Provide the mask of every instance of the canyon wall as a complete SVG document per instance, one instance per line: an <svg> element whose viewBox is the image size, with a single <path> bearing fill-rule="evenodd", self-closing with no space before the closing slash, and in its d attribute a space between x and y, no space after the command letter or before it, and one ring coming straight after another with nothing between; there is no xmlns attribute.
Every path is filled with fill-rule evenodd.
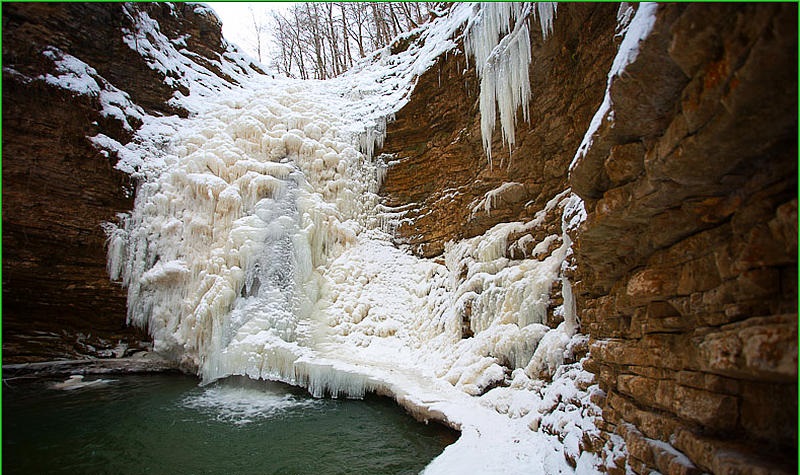
<svg viewBox="0 0 800 475"><path fill-rule="evenodd" d="M529 220L556 195L568 187L568 167L598 104L602 100L607 74L620 38L615 36L617 4L570 6L560 7L551 37L544 42L537 22L531 22L531 43L534 59L530 68L532 99L529 107L532 112L530 124L518 117L517 143L513 150L503 146L500 132L493 135L493 161L490 165L482 148L478 100L479 86L474 63L461 53L442 58L419 79L410 103L397 113L389 127L382 151L390 164L382 190L387 197L385 205L402 213L397 232L399 241L410 246L420 255L429 257L441 254L447 241L473 237L502 222ZM551 226L541 229L536 242L560 228L560 217L553 213ZM502 187L504 183L511 183L495 194L487 212L486 194Z"/></svg>
<svg viewBox="0 0 800 475"><path fill-rule="evenodd" d="M147 55L131 47L123 41L126 31L136 31L135 19L143 13L158 21L161 33L181 44L187 57L213 71L226 81L224 73L216 66L228 47L222 40L219 21L205 10L186 4L25 4L3 4L3 210L3 361L7 363L80 356L109 356L120 341L135 349L147 336L125 325L125 291L107 277L102 222L114 220L116 213L132 208L134 186L129 175L113 168L118 157L95 147L88 138L101 133L123 144L129 142L142 120L135 114L126 114L137 105L147 114L188 114L168 102L175 92L189 93L179 80L169 81L166 73L150 67ZM82 86L80 77L75 74L71 90L46 80L67 74L57 63L71 56L94 68L93 78L103 91L123 90L134 105L119 115L101 113L104 107L97 92L84 94L75 91ZM142 33L142 41L156 41Z"/></svg>
<svg viewBox="0 0 800 475"><path fill-rule="evenodd" d="M603 414L607 430L625 435L632 467L640 473L655 468L664 473L687 473L676 455L664 451L660 441L669 442L701 470L716 473L757 473L794 472L797 438L797 42L796 5L669 5L659 10L654 30L640 48L639 56L610 87L615 121L604 121L587 153L577 162L569 180L575 192L584 198L589 218L575 234L580 283L576 286L584 331L591 336L590 355L585 367L595 373L607 395Z"/></svg>
<svg viewBox="0 0 800 475"><path fill-rule="evenodd" d="M584 200L588 218L571 236L575 250L572 273L582 333L590 335L590 356L584 363L604 391L602 427L606 434L620 434L628 444L628 464L638 473L774 473L795 471L797 403L797 69L796 5L661 5L651 33L639 46L639 54L622 75L606 81L621 36L615 34L617 5L560 5L552 34L545 42L532 27L532 46L530 123L518 119L516 147L509 154L496 131L493 139L494 163L490 165L481 147L476 74L461 54L444 58L420 78L412 100L390 124L383 153L390 164L383 189L388 208L400 218L396 238L422 256L440 256L447 242L481 234L498 222L531 220L556 194L569 187ZM587 142L592 143L568 170L607 88L612 107ZM561 226L559 213L548 212L544 223L530 231L534 244ZM530 257L509 238L508 258Z"/></svg>
<svg viewBox="0 0 800 475"><path fill-rule="evenodd" d="M479 84L473 63L457 52L447 55L421 76L410 101L389 125L381 157L389 165L381 192L398 241L422 256L440 259L448 243L482 234L500 222L537 222L507 239L509 259L538 258L551 252L535 246L553 234L561 240L562 210L549 204L570 190L583 198L587 220L570 231L574 252L565 271L573 285L582 332L590 337L585 365L603 390L601 427L606 437L622 436L628 448L627 464L637 473L796 473L797 429L797 5L788 4L730 5L667 4L657 8L653 29L622 76L607 78L624 35L618 13L633 13L615 4L564 4L559 7L553 31L545 41L536 22L530 22L532 51L530 121L518 116L514 150L503 145L499 130L493 137L491 165L482 148L478 102ZM120 340L135 349L145 336L125 326L125 293L108 279L102 224L132 207L134 183L114 166L118 157L98 149L88 138L101 132L124 144L141 123L136 115L103 115L98 97L55 86L44 77L58 74L55 58L67 53L92 66L97 80L126 92L132 104L151 114L189 114L168 101L176 93L188 93L181 76L151 68L147 57L123 41L123 30L132 30L136 12L145 12L196 63L213 71L222 81L233 82L217 65L226 51L216 17L187 4L3 4L3 362L17 362L110 353ZM606 94L612 106L586 141L584 136ZM551 308L563 302L561 291L553 286ZM584 441L583 448L597 449L603 441ZM547 324L558 325L558 315L550 312Z"/></svg>

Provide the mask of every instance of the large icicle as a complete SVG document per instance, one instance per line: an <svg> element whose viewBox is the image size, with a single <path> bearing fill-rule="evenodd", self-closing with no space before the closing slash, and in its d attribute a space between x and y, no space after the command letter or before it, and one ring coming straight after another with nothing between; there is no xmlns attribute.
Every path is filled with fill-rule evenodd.
<svg viewBox="0 0 800 475"><path fill-rule="evenodd" d="M474 58L480 82L480 96L481 130L484 149L490 164L492 159L491 141L499 109L503 141L512 149L515 144L515 124L517 111L522 107L524 119L529 120L528 104L531 96L529 69L531 58L530 34L527 22L530 16L538 17L544 40L551 33L557 6L555 2L526 3L516 2L478 3L476 15L470 22L465 31L465 51Z"/></svg>

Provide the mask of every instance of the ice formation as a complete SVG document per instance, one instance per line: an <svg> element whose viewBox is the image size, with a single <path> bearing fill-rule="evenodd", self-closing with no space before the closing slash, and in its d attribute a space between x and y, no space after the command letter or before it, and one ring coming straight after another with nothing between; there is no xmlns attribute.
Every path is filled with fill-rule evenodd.
<svg viewBox="0 0 800 475"><path fill-rule="evenodd" d="M334 99L310 113L312 84L271 82L255 87L259 92L231 91L193 120L197 125L173 136L173 144L164 160L168 165L157 177L139 186L134 210L123 221L124 225L113 231L109 242L109 269L112 277L121 276L128 289L129 321L150 329L159 351L177 354L190 366L198 368L206 381L235 372L239 364L231 345L263 350L274 345L259 375L293 379L292 362L300 356L310 337L297 318L311 314L319 292L320 267L347 245L369 224L369 210L375 207L375 194L369 190L376 177L376 167L338 134L341 124L334 111L342 105Z"/></svg>
<svg viewBox="0 0 800 475"><path fill-rule="evenodd" d="M480 82L480 96L481 130L484 149L490 164L492 159L491 141L499 109L503 141L512 150L515 143L515 125L517 112L521 107L525 121L529 121L528 105L531 94L529 72L531 57L530 33L528 23L530 17L538 17L543 39L547 39L552 30L557 8L556 2L500 2L496 3L482 3L475 7L476 13L470 20L465 31L465 49L468 55L473 57Z"/></svg>
<svg viewBox="0 0 800 475"><path fill-rule="evenodd" d="M583 344L570 284L565 275L572 249L568 232L586 218L581 200L568 189L557 195L528 222L501 223L482 235L447 245L443 263L414 256L391 242L392 221L403 213L381 207L376 193L388 165L382 157L373 158L393 113L407 102L417 77L446 52L457 55L454 33L468 21L467 49L475 56L482 79L481 96L482 121L493 116L497 99L506 142L514 145L513 118L517 108L527 109L530 50L527 18L536 12L545 35L551 30L556 5L484 4L475 19L473 4L457 4L445 16L420 28L419 39L398 56L379 51L342 77L327 81L300 81L249 74L241 65L225 70L238 84L208 78L204 68L191 64L146 15L139 13L127 43L151 59L151 67L167 71L188 69L190 96L175 96L176 103L193 113L188 118L144 116L135 142L123 145L98 135L94 142L120 155L118 167L140 179L134 209L108 227L108 273L128 288L129 321L149 329L156 349L197 371L205 383L235 374L305 386L314 396L359 397L370 391L388 394L423 419L439 419L461 429L463 436L428 467L427 473L494 473L572 473L567 457L588 472L600 462L598 456L580 452L578 440L597 431L593 422L598 409L589 399L597 390L578 363L565 365L575 347ZM510 183L488 193L475 209L488 212L504 194L525 185ZM535 243L532 236L548 216L561 216L561 230ZM507 249L532 248L529 259L512 259ZM553 289L560 290L564 303L554 306L549 298ZM547 326L548 311L563 320L555 329ZM493 118L483 130L488 153Z"/></svg>

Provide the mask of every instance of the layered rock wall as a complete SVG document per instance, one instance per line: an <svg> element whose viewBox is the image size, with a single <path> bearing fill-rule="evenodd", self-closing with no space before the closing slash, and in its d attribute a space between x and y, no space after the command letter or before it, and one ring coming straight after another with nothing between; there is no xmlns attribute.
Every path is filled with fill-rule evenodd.
<svg viewBox="0 0 800 475"><path fill-rule="evenodd" d="M653 33L641 44L639 56L609 88L615 120L603 122L588 152L577 163L570 180L574 191L584 198L589 218L575 234L582 327L591 337L591 358L584 366L594 372L607 395L603 414L607 430L625 435L632 467L639 473L655 468L664 473L759 473L792 472L797 443L797 198L796 5L670 5L659 8ZM669 442L695 463L693 468L681 463L680 456L663 451L663 442Z"/></svg>
<svg viewBox="0 0 800 475"><path fill-rule="evenodd" d="M567 171L594 113L602 101L608 72L621 38L615 30L617 5L560 5L552 37L542 43L540 32L531 31L532 50L530 124L518 117L517 146L509 155L495 132L493 165L488 165L480 144L477 79L461 54L444 58L421 78L413 97L389 128L384 153L392 160L383 189L387 205L401 217L397 238L425 257L441 255L447 242L481 234L498 222L530 220L554 196L569 187L584 199L588 220L571 234L575 248L573 279L582 331L591 337L590 358L584 362L606 394L601 425L606 433L624 436L629 451L628 464L635 472L692 473L766 473L795 471L797 403L797 134L797 11L794 5L662 5L657 9L652 33L639 45L638 57L608 87L614 116L604 116L587 152ZM530 231L536 243L560 226L558 213L549 213L542 225ZM509 245L507 258L529 257ZM486 208L487 194L495 197Z"/></svg>
<svg viewBox="0 0 800 475"><path fill-rule="evenodd" d="M48 82L45 77L63 75L53 60L64 52L94 68L97 79L129 94L130 100L151 114L187 114L168 102L175 92L189 93L178 81L167 81L166 73L151 68L146 57L123 42L125 31L137 31L134 22L142 11L159 22L161 32L177 41L183 38L185 53L212 70L226 49L217 18L187 4L170 4L12 3L3 5L3 362L15 362L59 358L82 354L107 356L120 340L134 347L145 336L125 326L125 292L107 278L102 222L114 220L116 213L131 209L133 184L128 175L113 168L117 158L99 150L87 139L100 133L126 144L141 121L135 116L124 117L100 113L104 106L97 95L83 94ZM76 75L73 90L81 87Z"/></svg>

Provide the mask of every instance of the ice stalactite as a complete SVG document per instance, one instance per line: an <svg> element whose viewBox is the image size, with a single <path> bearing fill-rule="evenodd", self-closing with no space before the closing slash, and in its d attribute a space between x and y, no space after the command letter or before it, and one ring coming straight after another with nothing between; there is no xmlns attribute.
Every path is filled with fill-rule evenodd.
<svg viewBox="0 0 800 475"><path fill-rule="evenodd" d="M525 189L525 185L517 182L506 182L484 194L483 198L477 200L470 204L471 211L470 218L474 218L481 210L487 215L491 215L491 210L496 209L501 201L513 200L524 195Z"/></svg>
<svg viewBox="0 0 800 475"><path fill-rule="evenodd" d="M370 160L373 158L375 150L383 147L384 140L386 136L387 128L387 124L391 123L394 119L394 113L389 115L380 117L375 120L374 124L368 125L364 131L359 134L359 150Z"/></svg>
<svg viewBox="0 0 800 475"><path fill-rule="evenodd" d="M503 141L511 150L515 144L515 125L517 111L522 108L524 119L529 122L528 104L531 96L529 72L531 57L530 33L528 23L530 17L538 17L543 39L547 39L552 30L558 4L554 2L526 3L508 2L504 3L481 3L476 6L476 15L470 20L465 31L465 48L467 55L473 56L480 81L480 95L481 131L484 149L490 164L492 160L491 140L499 110Z"/></svg>
<svg viewBox="0 0 800 475"><path fill-rule="evenodd" d="M522 249L529 245L530 233L541 227L549 213L572 214L572 210L580 199L567 190L555 196L530 222L501 223L480 236L448 245L445 254L451 299L448 318L464 321L468 338L456 344L444 371L444 378L468 392L478 394L493 381L487 377L504 378L503 372L490 372L487 368L498 365L512 371L522 367L531 378L552 376L564 359L564 350L578 329L570 283L564 275L567 258L572 252L572 243L566 232L568 224L562 217L562 233L549 235L531 247L525 259L511 259L508 249ZM551 293L556 285L561 285L563 304L551 309ZM564 321L554 329L547 326L548 310L558 314ZM516 242L508 240L515 235ZM486 367L477 372L479 365ZM475 379L479 373L483 379Z"/></svg>

